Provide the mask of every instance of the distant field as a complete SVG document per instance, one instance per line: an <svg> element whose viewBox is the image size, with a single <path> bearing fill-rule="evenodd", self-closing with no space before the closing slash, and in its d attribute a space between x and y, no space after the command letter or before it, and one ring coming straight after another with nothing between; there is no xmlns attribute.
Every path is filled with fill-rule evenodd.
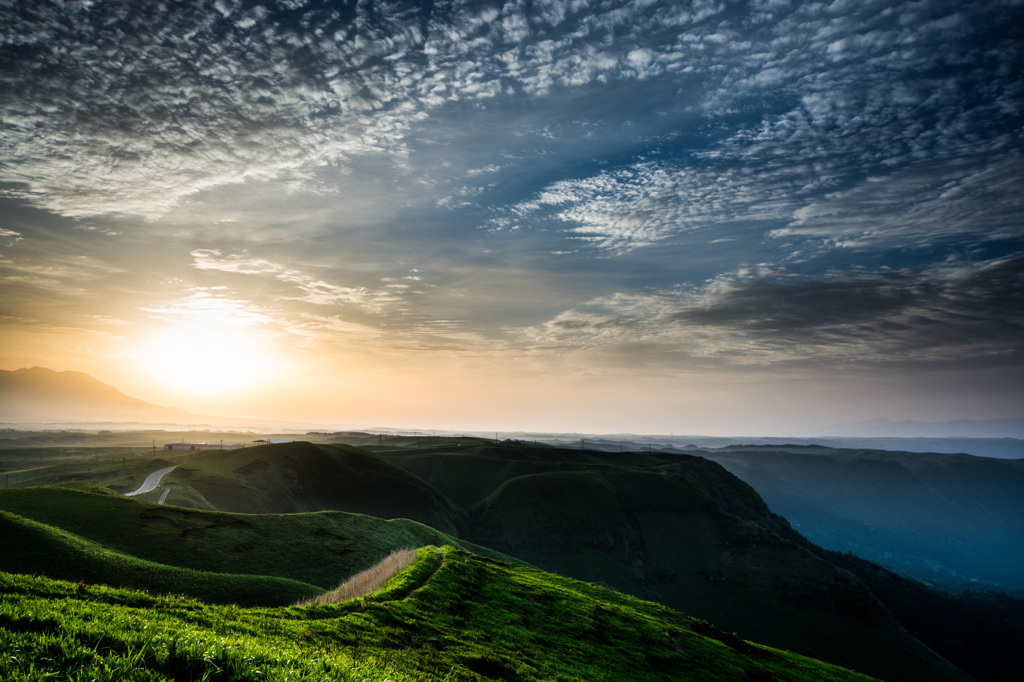
<svg viewBox="0 0 1024 682"><path fill-rule="evenodd" d="M185 442L198 442L252 445L259 439L300 440L317 443L341 443L373 449L452 446L477 444L488 440L469 436L447 436L368 433L359 432L261 433L234 431L184 430L180 431L138 429L124 430L54 430L29 431L10 429L0 429L0 450L27 449L42 447L91 448L111 447L121 451L131 448L138 453L143 450L160 451L166 443Z"/></svg>

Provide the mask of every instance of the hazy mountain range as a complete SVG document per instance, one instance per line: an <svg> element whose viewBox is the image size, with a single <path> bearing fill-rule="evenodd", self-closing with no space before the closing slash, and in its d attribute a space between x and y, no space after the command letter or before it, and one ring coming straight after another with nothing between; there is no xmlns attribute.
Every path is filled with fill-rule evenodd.
<svg viewBox="0 0 1024 682"><path fill-rule="evenodd" d="M180 409L155 405L126 395L114 387L81 372L34 367L15 370L0 370L0 422L60 424L80 422L138 422L152 424L268 425L262 420L219 417L191 413ZM995 439L1024 439L1024 419L954 420L940 422L876 420L839 424L820 429L820 433L810 434L816 443L825 443L822 438L922 439L916 446L903 442L828 442L832 447L865 447L940 452L965 452L982 456L1019 457L1020 443L1013 442L992 450ZM689 439L686 444L702 447L721 447L732 444L750 442L750 437L724 437L672 436L657 440L666 444L682 444L680 438ZM592 434L544 434L523 432L501 436L551 441L587 437ZM758 443L811 443L807 438L787 439L758 437ZM632 433L603 437L628 442L639 442L645 438ZM288 426L315 428L310 424L288 424ZM977 439L991 439L993 444L979 444ZM938 441L965 441L966 438L974 442L949 442L944 444ZM391 426L375 430L396 431Z"/></svg>
<svg viewBox="0 0 1024 682"><path fill-rule="evenodd" d="M159 406L126 395L117 389L84 373L72 371L56 371L39 366L12 371L0 370L0 420L8 422L121 421L193 421L201 417L178 409Z"/></svg>
<svg viewBox="0 0 1024 682"><path fill-rule="evenodd" d="M1024 438L1024 419L951 420L939 422L931 422L915 420L893 421L885 418L861 422L835 425L821 430L823 436L923 438Z"/></svg>
<svg viewBox="0 0 1024 682"><path fill-rule="evenodd" d="M0 423L15 424L44 424L65 426L79 423L177 425L264 426L263 420L231 418L196 414L175 408L160 406L126 395L119 390L85 373L73 371L58 371L41 367L13 370L0 370Z"/></svg>

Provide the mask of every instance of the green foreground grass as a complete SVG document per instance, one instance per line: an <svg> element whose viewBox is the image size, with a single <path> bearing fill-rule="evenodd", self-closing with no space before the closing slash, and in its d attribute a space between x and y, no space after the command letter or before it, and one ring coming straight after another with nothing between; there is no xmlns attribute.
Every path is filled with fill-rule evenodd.
<svg viewBox="0 0 1024 682"><path fill-rule="evenodd" d="M304 607L256 608L209 604L195 600L0 572L0 679L21 682L49 679L166 681L175 680L474 680L640 680L866 680L865 676L799 656L751 644L666 608L604 589L521 566L485 559L452 547L417 549L417 561L371 595L339 604Z"/></svg>

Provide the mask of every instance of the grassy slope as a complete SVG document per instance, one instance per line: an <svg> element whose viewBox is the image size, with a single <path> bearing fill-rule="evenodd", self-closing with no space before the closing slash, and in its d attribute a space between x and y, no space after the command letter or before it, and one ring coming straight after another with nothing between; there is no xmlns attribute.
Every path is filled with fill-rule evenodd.
<svg viewBox="0 0 1024 682"><path fill-rule="evenodd" d="M697 458L630 453L621 455L506 444L461 448L449 453L387 455L391 463L362 451L295 443L229 452L202 453L185 460L183 472L202 485L187 490L220 504L259 504L262 496L311 501L304 481L346 482L346 492L331 502L368 512L360 505L391 503L408 490L435 488L434 494L411 497L426 501L420 508L437 518L450 511L467 536L551 570L597 582L692 613L748 637L897 679L957 679L957 673L901 630L860 583L770 532L778 522L750 489L717 467ZM125 552L159 562L229 572L251 571L298 579L329 589L344 576L367 567L396 547L395 538L402 534L404 546L454 542L416 524L331 514L301 514L301 523L284 523L272 516L218 515L168 507L99 505L83 514L67 513L80 503L22 502L21 514L64 527ZM360 497L363 472L386 473L395 484ZM394 474L399 464L416 476ZM301 489L287 469L295 468ZM0 491L0 509L8 504Z"/></svg>
<svg viewBox="0 0 1024 682"><path fill-rule="evenodd" d="M634 680L864 680L864 676L808 659L750 644L665 608L595 587L519 566L485 560L452 548L423 548L418 562L396 576L380 593L337 605L300 608L246 609L102 588L82 590L70 583L0 574L0 648L10 653L0 659L0 677L16 682L40 679L46 672L75 675L80 679L379 680L383 679Z"/></svg>
<svg viewBox="0 0 1024 682"><path fill-rule="evenodd" d="M957 674L919 643L907 635L859 581L772 532L722 512L697 491L666 475L616 471L596 479L589 473L536 474L511 480L485 501L479 513L499 529L477 540L549 570L609 584L626 592L671 605L756 641L762 641L894 679L956 678Z"/></svg>
<svg viewBox="0 0 1024 682"><path fill-rule="evenodd" d="M266 576L216 573L169 566L118 553L59 529L32 521L0 510L0 535L3 539L4 550L0 557L0 570L15 573L42 574L51 577L85 583L129 587L167 593L185 593L212 603L234 603L253 606L286 604L318 594L322 591L315 586L284 578Z"/></svg>
<svg viewBox="0 0 1024 682"><path fill-rule="evenodd" d="M206 451L178 459L179 467L165 477L161 485L173 487L166 503L185 506L203 506L193 503L200 500L219 510L252 513L289 513L325 510L351 511L386 518L407 518L422 522L446 532L455 532L451 503L412 474L366 451L344 445L315 445L305 442L293 442L227 451Z"/></svg>
<svg viewBox="0 0 1024 682"><path fill-rule="evenodd" d="M164 565L223 573L266 575L294 580L328 589L335 587L342 579L368 567L395 549L433 544L458 544L484 555L501 556L405 518L388 521L364 515L335 512L284 515L276 514L255 515L205 511L162 506L116 495L103 489L77 484L73 486L0 490L0 509L67 531L120 553ZM31 569L46 573L45 563Z"/></svg>
<svg viewBox="0 0 1024 682"><path fill-rule="evenodd" d="M34 487L52 485L72 480L90 482L124 494L134 490L150 472L175 464L179 468L163 478L158 488L141 498L155 503L166 488L171 488L165 502L170 505L249 513L289 513L327 510L352 511L387 518L410 518L447 532L455 532L452 504L430 486L408 472L367 451L344 445L291 442L234 450L188 453L154 452L149 449L113 448L49 447L0 450L0 485L7 487Z"/></svg>
<svg viewBox="0 0 1024 682"><path fill-rule="evenodd" d="M774 532L787 528L747 486L707 460L682 456L628 455L628 466L615 466L621 455L531 448L504 444L450 454L401 455L392 458L467 507L476 493L479 501L471 508L472 524L467 537L548 570L601 584L676 608L757 641L800 652L891 679L963 679L960 673L908 634L861 582Z"/></svg>
<svg viewBox="0 0 1024 682"><path fill-rule="evenodd" d="M149 451L137 451L129 456L128 448L37 448L18 450L0 450L0 463L5 487L34 487L58 484L69 481L84 481L125 492L133 491L148 474L155 470L173 464Z"/></svg>

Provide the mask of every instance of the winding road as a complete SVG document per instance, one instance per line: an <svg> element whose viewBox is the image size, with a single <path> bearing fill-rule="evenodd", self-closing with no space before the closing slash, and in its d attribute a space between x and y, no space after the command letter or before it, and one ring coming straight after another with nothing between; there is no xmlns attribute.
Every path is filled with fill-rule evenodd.
<svg viewBox="0 0 1024 682"><path fill-rule="evenodd" d="M136 490L125 495L127 496L136 496L153 490L157 487L164 476L176 468L176 466L172 466L166 468L160 469L148 475L140 487Z"/></svg>

